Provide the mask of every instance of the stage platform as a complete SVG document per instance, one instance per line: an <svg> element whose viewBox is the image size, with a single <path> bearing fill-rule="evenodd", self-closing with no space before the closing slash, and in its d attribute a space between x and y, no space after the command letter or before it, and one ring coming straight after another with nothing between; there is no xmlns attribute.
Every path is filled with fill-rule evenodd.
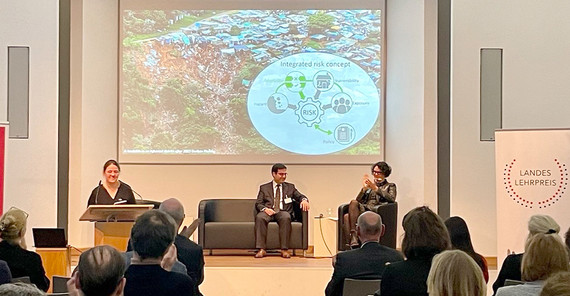
<svg viewBox="0 0 570 296"><path fill-rule="evenodd" d="M277 254L271 254L267 257L259 259L254 258L252 252L251 255L219 255L205 256L205 280L199 288L205 296L215 295L250 296L323 296L327 284L331 278L333 270L330 258L316 258L297 256L287 259L282 258ZM492 295L492 283L496 280L497 272L496 267L489 270L490 279L488 284L487 295Z"/></svg>
<svg viewBox="0 0 570 296"><path fill-rule="evenodd" d="M269 254L266 258L257 259L253 257L254 253L241 250L214 250L214 255L208 255L205 250L205 279L199 288L205 296L227 295L238 296L242 295L253 296L323 296L327 284L331 278L333 271L331 258L319 258L295 256L289 259L281 258L277 253ZM489 282L487 286L487 295L492 295L492 284L497 276L496 258L487 258L489 265ZM75 248L72 252L72 270L76 266L79 253Z"/></svg>
<svg viewBox="0 0 570 296"><path fill-rule="evenodd" d="M331 277L333 269L330 258L314 258L294 256L289 259L282 258L277 254L271 254L265 258L257 259L252 255L221 255L205 256L205 279L200 288L204 295L261 296L267 295L275 296L296 295L300 296L309 295L324 295L324 290Z"/></svg>

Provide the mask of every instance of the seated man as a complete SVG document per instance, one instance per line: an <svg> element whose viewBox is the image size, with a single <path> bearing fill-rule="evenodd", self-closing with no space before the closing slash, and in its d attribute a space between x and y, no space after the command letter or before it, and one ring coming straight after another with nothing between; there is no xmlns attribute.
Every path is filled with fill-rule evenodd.
<svg viewBox="0 0 570 296"><path fill-rule="evenodd" d="M188 275L179 273L166 271L161 265L162 259L169 251L176 255L173 244L176 233L174 220L167 214L159 210L151 210L138 217L131 231L131 241L134 252L134 255L130 265L126 272L126 277L125 296L140 296L149 295L158 296L162 295L166 296L179 295L194 295L194 282Z"/></svg>
<svg viewBox="0 0 570 296"><path fill-rule="evenodd" d="M402 261L403 257L398 251L379 244L379 240L383 236L385 228L379 214L370 211L366 211L358 217L356 229L358 236L362 243L361 247L357 249L341 252L336 255L336 262L333 261L334 270L331 281L327 285L325 292L326 296L342 295L343 287L345 278L362 279L380 279L384 270L386 263Z"/></svg>
<svg viewBox="0 0 570 296"><path fill-rule="evenodd" d="M109 296L114 295L118 296L123 295L126 279L125 281L124 275L126 268L122 255L117 250L110 246L106 245L102 245L90 249L82 253L79 259L78 265L71 278L67 283L68 291L70 295L77 296L87 296L92 295Z"/></svg>
<svg viewBox="0 0 570 296"><path fill-rule="evenodd" d="M279 226L279 233L281 249L281 256L284 258L290 258L288 251L289 241L291 230L291 218L294 212L293 206L295 201L299 203L302 210L309 211L309 203L307 197L299 192L293 184L285 182L287 175L287 167L283 164L278 163L272 166L272 171L273 181L260 186L259 192L257 197L256 206L259 212L255 218L255 237L257 252L254 258L263 258L266 254L266 242L268 223L275 220Z"/></svg>
<svg viewBox="0 0 570 296"><path fill-rule="evenodd" d="M180 233L176 235L174 243L177 249L177 259L185 265L189 276L196 281L196 286L195 291L196 295L201 295L197 286L203 282L204 276L204 259L202 247L189 239L189 234L185 234L186 227L184 227ZM177 228L180 228L185 218L184 208L180 201L175 198L171 198L162 202L159 209L170 215L175 220Z"/></svg>

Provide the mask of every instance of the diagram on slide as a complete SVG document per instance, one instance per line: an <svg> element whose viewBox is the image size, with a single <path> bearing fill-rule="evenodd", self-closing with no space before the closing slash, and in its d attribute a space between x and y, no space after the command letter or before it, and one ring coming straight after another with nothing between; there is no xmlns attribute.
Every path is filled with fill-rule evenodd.
<svg viewBox="0 0 570 296"><path fill-rule="evenodd" d="M251 122L256 129L266 140L285 150L299 154L318 155L333 153L347 148L355 144L370 132L380 113L380 94L375 84L366 72L356 64L344 58L332 54L312 52L292 55L272 63L259 74L253 82L247 97L247 108Z"/></svg>

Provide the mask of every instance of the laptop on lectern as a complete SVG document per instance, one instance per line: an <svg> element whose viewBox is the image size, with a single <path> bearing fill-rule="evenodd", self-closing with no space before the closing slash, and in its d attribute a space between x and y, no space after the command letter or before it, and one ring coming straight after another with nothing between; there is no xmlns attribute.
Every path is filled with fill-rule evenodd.
<svg viewBox="0 0 570 296"><path fill-rule="evenodd" d="M34 241L34 246L37 248L67 248L67 241L65 235L65 230L62 228L32 228L33 235Z"/></svg>

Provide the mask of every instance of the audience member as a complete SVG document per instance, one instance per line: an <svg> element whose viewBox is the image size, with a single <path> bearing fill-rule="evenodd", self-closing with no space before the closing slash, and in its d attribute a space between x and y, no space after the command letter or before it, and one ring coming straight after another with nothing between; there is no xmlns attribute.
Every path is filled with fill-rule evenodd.
<svg viewBox="0 0 570 296"><path fill-rule="evenodd" d="M26 232L26 225L28 214L21 210L13 207L6 212L0 219L0 237L2 240L0 243L0 260L6 261L14 278L29 276L31 282L43 291L47 291L49 287L50 281L45 275L45 271L42 264L41 258L37 253L26 250L23 242L23 238Z"/></svg>
<svg viewBox="0 0 570 296"><path fill-rule="evenodd" d="M188 272L186 266L175 258L171 258L167 256L164 256L161 262L161 265L165 270L184 274L188 274ZM124 260L127 268L131 265L131 262L134 256L134 251L127 251L122 254ZM172 264L171 264L170 260L173 260Z"/></svg>
<svg viewBox="0 0 570 296"><path fill-rule="evenodd" d="M8 265L5 261L1 260L0 261L0 285L2 284L11 282L12 276Z"/></svg>
<svg viewBox="0 0 570 296"><path fill-rule="evenodd" d="M427 286L426 282L430 269L433 256L451 247L449 235L442 219L427 207L424 206L413 209L404 216L402 224L405 233L402 243L402 249L406 258L405 261L393 263L387 266L382 277L380 292L382 296L404 296L427 295Z"/></svg>
<svg viewBox="0 0 570 296"><path fill-rule="evenodd" d="M379 244L379 240L383 236L385 228L382 222L382 218L376 213L368 211L360 215L357 220L356 232L362 244L360 248L348 251L342 252L336 255L336 260L332 277L326 288L325 293L328 296L342 296L344 278L365 279L381 279L386 263L402 261L403 257L398 251Z"/></svg>
<svg viewBox="0 0 570 296"><path fill-rule="evenodd" d="M126 281L124 277L126 267L124 261L120 252L110 246L104 245L92 248L82 253L79 259L78 265L67 285L70 295L77 296L122 296Z"/></svg>
<svg viewBox="0 0 570 296"><path fill-rule="evenodd" d="M503 286L506 279L521 281L521 264L523 253L519 254L511 254L506 257L502 265L496 280L493 284L494 293L496 293L498 288ZM534 235L541 233L550 233L552 232L559 233L560 227L553 218L547 215L540 214L531 216L528 223L528 232L527 241Z"/></svg>
<svg viewBox="0 0 570 296"><path fill-rule="evenodd" d="M0 296L42 296L47 295L33 284L28 284L20 282L15 283L9 283L0 285Z"/></svg>
<svg viewBox="0 0 570 296"><path fill-rule="evenodd" d="M176 235L175 222L169 215L159 210L151 210L138 217L131 231L131 243L134 250L134 256L131 263L126 272L126 277L125 296L140 296L149 295L158 296L163 295L167 296L176 295L195 295L194 290L194 281L187 275L165 270L161 265L162 260L164 256L170 256L176 258L176 250L173 243Z"/></svg>
<svg viewBox="0 0 570 296"><path fill-rule="evenodd" d="M559 272L550 276L545 282L542 290L539 296L570 296L570 272Z"/></svg>
<svg viewBox="0 0 570 296"><path fill-rule="evenodd" d="M456 216L448 218L446 221L445 219L445 224L449 233L452 247L454 249L462 250L474 259L477 264L482 270L485 282L488 282L489 278L487 261L483 256L475 252L472 243L469 230L465 221L461 217Z"/></svg>
<svg viewBox="0 0 570 296"><path fill-rule="evenodd" d="M544 234L540 233L533 236L528 240L525 246L525 252L522 259L521 278L525 283L521 285L509 286L500 287L495 295L499 296L518 296L522 295L537 296L540 294L544 282L550 275L560 271L569 271L569 262L567 250L559 235L553 231L551 234Z"/></svg>
<svg viewBox="0 0 570 296"><path fill-rule="evenodd" d="M483 278L483 274L479 266L470 255L461 250L448 250L434 256L429 274L427 280L428 292L430 296L486 296L486 284Z"/></svg>
<svg viewBox="0 0 570 296"><path fill-rule="evenodd" d="M177 259L185 265L189 276L196 281L196 287L195 291L196 295L201 295L198 286L204 281L204 260L202 247L189 239L190 234L186 234L185 231L186 227L184 227L180 233L176 235L174 243L177 249ZM180 201L175 198L171 198L162 202L159 209L170 215L174 220L178 230L181 226L185 217L184 208Z"/></svg>

